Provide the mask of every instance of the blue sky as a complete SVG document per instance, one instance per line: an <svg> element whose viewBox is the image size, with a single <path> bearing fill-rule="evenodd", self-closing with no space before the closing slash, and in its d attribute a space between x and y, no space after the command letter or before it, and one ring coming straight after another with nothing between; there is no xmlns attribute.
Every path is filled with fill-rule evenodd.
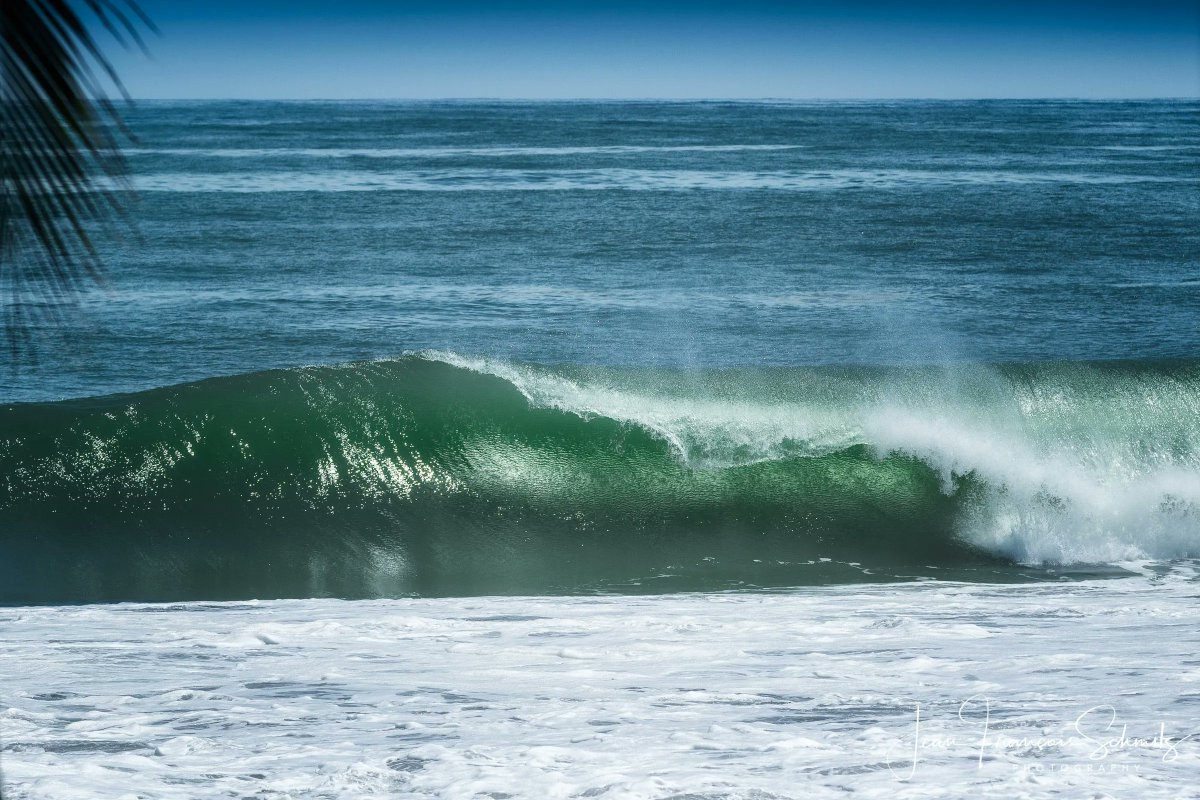
<svg viewBox="0 0 1200 800"><path fill-rule="evenodd" d="M1112 3L1075 1L955 3L918 0L906 3L856 2L601 2L400 2L281 0L141 0L163 35L151 38L152 60L124 52L114 58L134 98L639 98L1155 97L1200 95L1200 2L1158 0Z"/></svg>

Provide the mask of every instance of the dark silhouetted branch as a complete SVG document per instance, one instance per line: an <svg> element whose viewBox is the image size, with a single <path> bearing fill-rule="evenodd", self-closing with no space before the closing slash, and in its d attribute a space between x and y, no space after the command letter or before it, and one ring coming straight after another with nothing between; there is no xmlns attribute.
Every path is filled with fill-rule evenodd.
<svg viewBox="0 0 1200 800"><path fill-rule="evenodd" d="M4 327L14 359L28 343L30 321L34 318L57 315L64 305L74 301L85 284L102 282L102 271L90 231L99 221L122 216L128 185L126 166L119 145L131 136L105 86L129 99L117 74L91 34L84 18L103 27L122 46L146 49L139 29L155 30L134 0L1 0L0 5L0 301L5 307Z"/></svg>

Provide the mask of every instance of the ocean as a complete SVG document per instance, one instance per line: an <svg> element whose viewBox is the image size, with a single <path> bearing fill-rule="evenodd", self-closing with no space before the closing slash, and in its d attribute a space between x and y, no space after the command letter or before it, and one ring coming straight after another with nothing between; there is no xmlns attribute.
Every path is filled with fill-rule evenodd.
<svg viewBox="0 0 1200 800"><path fill-rule="evenodd" d="M1200 606L1200 105L1194 101L732 102L143 102L130 111L131 227L99 241L109 280L57 323L33 329L37 353L0 374L0 757L8 797L436 797L767 798L844 796L1179 797L1200 763Z"/></svg>

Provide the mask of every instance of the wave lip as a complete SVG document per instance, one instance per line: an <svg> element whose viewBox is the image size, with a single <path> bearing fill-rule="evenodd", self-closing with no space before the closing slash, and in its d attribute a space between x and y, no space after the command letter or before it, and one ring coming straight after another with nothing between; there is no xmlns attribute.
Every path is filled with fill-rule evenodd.
<svg viewBox="0 0 1200 800"><path fill-rule="evenodd" d="M0 602L289 596L703 589L956 576L1012 580L1050 565L1109 565L1200 556L1200 361L935 367L686 370L547 367L430 351L390 361L271 371L112 397L7 407L0 415Z"/></svg>

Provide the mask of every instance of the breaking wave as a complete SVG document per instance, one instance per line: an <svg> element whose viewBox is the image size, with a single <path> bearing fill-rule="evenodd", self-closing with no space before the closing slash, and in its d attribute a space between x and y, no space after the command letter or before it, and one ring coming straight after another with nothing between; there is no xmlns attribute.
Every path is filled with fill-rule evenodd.
<svg viewBox="0 0 1200 800"><path fill-rule="evenodd" d="M683 590L940 577L1018 579L1061 569L1200 556L1200 361L1064 363L914 368L765 368L710 370L549 367L425 352L389 361L268 371L124 395L0 408L0 602L156 599Z"/></svg>

